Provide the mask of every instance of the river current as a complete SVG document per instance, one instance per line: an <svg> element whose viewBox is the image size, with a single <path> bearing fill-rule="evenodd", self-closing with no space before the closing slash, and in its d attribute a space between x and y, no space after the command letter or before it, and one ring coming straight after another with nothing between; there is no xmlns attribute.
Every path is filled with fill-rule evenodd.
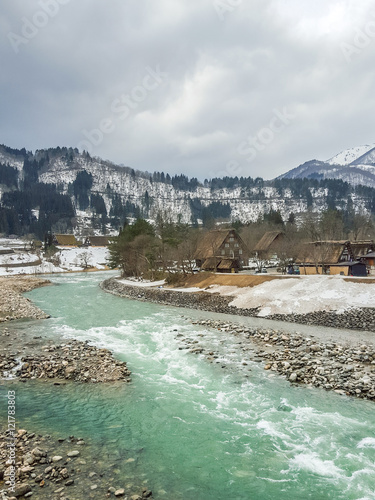
<svg viewBox="0 0 375 500"><path fill-rule="evenodd" d="M0 386L2 400L11 386L17 390L17 418L20 426L43 434L80 436L91 443L97 457L104 464L115 464L121 477L129 483L134 476L146 481L155 499L214 500L296 500L309 499L375 500L375 420L373 403L340 396L334 393L290 385L287 381L264 370L262 365L244 360L235 337L192 324L187 310L119 298L101 291L98 285L107 275L97 273L52 276L53 286L38 289L28 294L29 298L51 316L49 320L18 322L6 327L24 330L25 336L45 335L59 340L63 337L89 341L95 345L113 350L117 357L125 361L132 372L132 384L69 384L54 387L34 380L24 384L3 380ZM202 340L222 353L216 364L210 364L202 357L181 349L181 335L185 338ZM211 314L200 312L199 317L209 318Z"/></svg>

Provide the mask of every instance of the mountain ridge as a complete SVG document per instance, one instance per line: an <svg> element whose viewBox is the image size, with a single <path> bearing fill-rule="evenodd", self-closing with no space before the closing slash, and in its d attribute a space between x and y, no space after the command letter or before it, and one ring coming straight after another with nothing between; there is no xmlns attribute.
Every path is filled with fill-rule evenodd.
<svg viewBox="0 0 375 500"><path fill-rule="evenodd" d="M278 212L285 222L293 215L311 212L318 214L327 209L351 210L368 215L375 212L375 189L361 186L353 182L352 186L345 181L324 176L324 172L332 173L332 169L349 169L346 178L352 175L355 182L361 175L366 182L373 177L375 188L375 175L372 171L372 165L337 166L315 160L306 163L288 172L297 171L297 176L288 178L287 174L266 182L261 178L226 177L207 180L203 183L183 175L170 177L162 172L139 172L127 166L123 167L72 148L50 148L33 152L0 146L0 232L4 232L7 223L9 227L5 232L18 232L17 217L23 229L40 234L51 226L56 232L75 231L81 232L89 228L99 232L107 232L121 227L124 219L141 217L155 221L161 212L174 221L195 225L204 224L210 220L249 223L257 220L272 212ZM352 161L373 153L372 148Z"/></svg>
<svg viewBox="0 0 375 500"><path fill-rule="evenodd" d="M315 160L311 160L277 177L279 179L286 178L295 179L300 178L331 179L339 179L352 185L363 185L375 188L375 144L360 146L344 150L326 161Z"/></svg>

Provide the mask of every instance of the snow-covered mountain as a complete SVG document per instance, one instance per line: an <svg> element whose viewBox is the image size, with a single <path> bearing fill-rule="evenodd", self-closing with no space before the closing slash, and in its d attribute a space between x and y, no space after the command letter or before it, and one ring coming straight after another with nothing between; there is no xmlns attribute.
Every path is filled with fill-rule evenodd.
<svg viewBox="0 0 375 500"><path fill-rule="evenodd" d="M293 179L300 178L327 179L340 179L353 185L363 185L375 188L375 144L351 148L345 150L326 161L321 161L315 160L309 161L295 168L278 177L281 178L289 178Z"/></svg>

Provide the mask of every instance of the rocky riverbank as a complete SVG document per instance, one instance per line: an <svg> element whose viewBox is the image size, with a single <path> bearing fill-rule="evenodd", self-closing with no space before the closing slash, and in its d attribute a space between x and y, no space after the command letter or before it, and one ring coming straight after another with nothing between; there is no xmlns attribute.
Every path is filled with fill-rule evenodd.
<svg viewBox="0 0 375 500"><path fill-rule="evenodd" d="M28 341L27 346L22 345L22 339L17 339L17 332L10 333L6 327L0 334L3 346L0 352L0 373L4 378L8 377L22 379L67 380L86 383L122 381L130 382L130 372L127 368L126 363L115 359L110 351L106 349L101 349L84 342L73 340L66 341L55 345L52 340L46 340L39 337L34 337L33 341Z"/></svg>
<svg viewBox="0 0 375 500"><path fill-rule="evenodd" d="M161 304L195 309L241 316L257 317L259 312L259 308L238 308L228 304L234 299L230 297L212 293L203 292L181 292L171 289L144 287L125 285L115 278L111 278L104 281L100 284L101 288L106 291L122 297ZM361 308L359 309L352 309L339 313L332 311L320 311L304 314L276 314L265 317L269 319L304 324L347 329L375 331L375 308Z"/></svg>
<svg viewBox="0 0 375 500"><path fill-rule="evenodd" d="M42 319L50 317L37 307L31 303L29 299L21 295L21 294L43 286L49 285L51 281L34 277L19 276L15 277L0 277L0 322L25 318L34 319Z"/></svg>
<svg viewBox="0 0 375 500"><path fill-rule="evenodd" d="M265 370L276 372L294 384L302 384L334 391L340 394L366 399L375 400L375 344L362 344L353 338L350 342L324 342L311 336L309 337L300 334L270 329L249 328L231 323L213 320L194 321L194 323L210 328L214 328L233 336L237 337L237 344L243 352L243 360L242 365L248 370L248 362L253 361L262 363ZM223 353L206 346L199 341L185 338L179 334L178 338L192 354L203 354L209 362L217 361L223 365Z"/></svg>
<svg viewBox="0 0 375 500"><path fill-rule="evenodd" d="M101 457L97 457L86 440L72 436L54 439L49 435L39 435L20 429L13 436L10 430L0 433L0 485L4 488L0 492L0 498L12 500L31 497L42 500L72 500L114 498L122 498L130 500L139 500L152 497L152 492L146 487L147 481L140 487L128 482L122 478L116 463L103 463ZM8 461L10 457L10 443L15 451L14 465ZM130 463L136 459L130 456L125 460Z"/></svg>

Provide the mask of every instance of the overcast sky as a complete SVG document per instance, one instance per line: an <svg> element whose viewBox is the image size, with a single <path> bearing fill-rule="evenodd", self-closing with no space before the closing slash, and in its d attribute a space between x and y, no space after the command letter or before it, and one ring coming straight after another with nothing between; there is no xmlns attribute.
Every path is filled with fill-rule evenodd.
<svg viewBox="0 0 375 500"><path fill-rule="evenodd" d="M91 154L141 170L181 173L201 179L227 175L273 178L310 159L327 159L346 148L375 142L374 123L375 107L375 6L372 0L41 0L3 0L0 15L1 42L0 47L0 142L10 146L32 150L64 145L89 150Z"/></svg>

